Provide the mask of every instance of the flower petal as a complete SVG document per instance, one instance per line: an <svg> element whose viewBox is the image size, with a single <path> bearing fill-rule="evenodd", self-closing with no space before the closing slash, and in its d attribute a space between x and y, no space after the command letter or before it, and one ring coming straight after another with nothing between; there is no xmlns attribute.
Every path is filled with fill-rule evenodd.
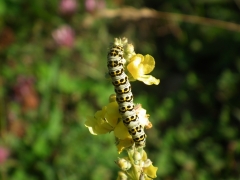
<svg viewBox="0 0 240 180"><path fill-rule="evenodd" d="M113 129L114 128L105 124L104 125L106 126L95 126L93 129L96 134L105 134L111 132Z"/></svg>
<svg viewBox="0 0 240 180"><path fill-rule="evenodd" d="M92 128L94 127L88 127L89 130L91 134L96 135L98 135L94 129ZM87 127L86 124L85 126Z"/></svg>
<svg viewBox="0 0 240 180"><path fill-rule="evenodd" d="M132 138L128 138L121 140L120 138L117 145L118 153L120 154L124 149L133 145L134 141L133 142Z"/></svg>
<svg viewBox="0 0 240 180"><path fill-rule="evenodd" d="M118 119L121 117L119 113L118 106L117 102L115 101L116 102L112 102L107 105L107 111L105 115L105 117L110 125L114 127L115 127L118 122Z"/></svg>
<svg viewBox="0 0 240 180"><path fill-rule="evenodd" d="M88 127L89 130L91 134L96 135L100 134L104 134L112 131L113 129L114 128L107 123L104 123L104 120L100 119L96 119L95 117L88 117L87 121L85 122L85 126Z"/></svg>
<svg viewBox="0 0 240 180"><path fill-rule="evenodd" d="M95 126L96 122L95 123L96 119L94 117L88 116L86 121L85 122L85 126L87 127L91 127Z"/></svg>
<svg viewBox="0 0 240 180"><path fill-rule="evenodd" d="M143 67L141 63L144 58L144 56L140 54L138 54L134 55L131 59L130 62L127 66L128 71L130 72L134 79L137 79L142 73L143 75L144 70L143 72Z"/></svg>
<svg viewBox="0 0 240 180"><path fill-rule="evenodd" d="M126 127L123 123L123 121L120 121L115 128L114 131L115 136L120 139L123 139L131 137L131 136L128 131Z"/></svg>
<svg viewBox="0 0 240 180"><path fill-rule="evenodd" d="M141 81L148 85L152 85L153 84L158 85L160 82L160 80L155 78L156 77L154 77L150 75L142 75L142 76L137 78L137 80Z"/></svg>
<svg viewBox="0 0 240 180"><path fill-rule="evenodd" d="M118 105L116 101L112 102L111 101L108 105L103 107L102 110L97 111L94 116L95 117L87 117L87 121L85 122L85 126L89 128L90 133L94 135L103 134L113 131L113 130L117 124L120 117L120 115L118 111Z"/></svg>
<svg viewBox="0 0 240 180"><path fill-rule="evenodd" d="M152 72L155 66L155 61L153 57L147 54L148 55L145 55L143 60L142 63L144 66L144 74L148 74L148 73Z"/></svg>
<svg viewBox="0 0 240 180"><path fill-rule="evenodd" d="M156 167L152 165L148 166L150 167L144 168L143 167L143 172L148 175L148 176L152 178L156 178L158 176L156 174L158 167Z"/></svg>
<svg viewBox="0 0 240 180"><path fill-rule="evenodd" d="M154 77L150 75L145 75L151 72L154 69L155 65L155 61L153 57L149 55L146 55L144 56L140 54L135 54L130 60L129 64L127 65L127 69L133 78L134 80L138 80L143 82L148 85L152 85L153 84L158 85L160 82L160 80L155 78Z"/></svg>

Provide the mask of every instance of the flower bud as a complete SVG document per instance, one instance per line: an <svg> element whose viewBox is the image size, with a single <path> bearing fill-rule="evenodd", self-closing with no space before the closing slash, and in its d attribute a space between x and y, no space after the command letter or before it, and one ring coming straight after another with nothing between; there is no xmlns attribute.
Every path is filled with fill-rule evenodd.
<svg viewBox="0 0 240 180"><path fill-rule="evenodd" d="M111 94L109 97L109 103L117 101L116 100L116 94Z"/></svg>
<svg viewBox="0 0 240 180"><path fill-rule="evenodd" d="M64 25L60 27L54 31L52 33L53 38L58 45L68 47L72 47L74 44L75 38L75 34L73 30L70 26L66 25Z"/></svg>
<svg viewBox="0 0 240 180"><path fill-rule="evenodd" d="M77 9L77 1L75 0L61 0L59 6L60 12L63 14L70 14L74 13Z"/></svg>
<svg viewBox="0 0 240 180"><path fill-rule="evenodd" d="M148 160L144 161L143 167L150 167L148 166L152 165L152 161L150 159L146 159Z"/></svg>
<svg viewBox="0 0 240 180"><path fill-rule="evenodd" d="M135 161L135 165L139 165L139 162L142 158L141 152L140 154L138 151L135 151L133 155L134 161Z"/></svg>
<svg viewBox="0 0 240 180"><path fill-rule="evenodd" d="M125 52L126 50L126 53L135 55L137 53L134 52L134 48L133 44L127 44L126 48Z"/></svg>
<svg viewBox="0 0 240 180"><path fill-rule="evenodd" d="M118 171L118 176L117 180L127 180L128 178L126 174L124 172L120 171L119 173Z"/></svg>
<svg viewBox="0 0 240 180"><path fill-rule="evenodd" d="M118 158L118 159L115 163L119 166L121 170L126 171L130 169L131 167L131 163L125 159L121 158Z"/></svg>

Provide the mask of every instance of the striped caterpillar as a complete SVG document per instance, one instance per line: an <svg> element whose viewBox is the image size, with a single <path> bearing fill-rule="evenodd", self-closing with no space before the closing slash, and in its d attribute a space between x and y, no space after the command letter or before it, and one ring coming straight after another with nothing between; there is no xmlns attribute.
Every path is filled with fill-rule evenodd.
<svg viewBox="0 0 240 180"><path fill-rule="evenodd" d="M125 60L123 57L123 53L124 53L122 45L113 45L110 50L108 54L108 62L107 64L108 68L110 77L111 75L112 83L115 87L116 97L116 101L118 102L119 108L119 113L121 114L124 125L128 128L128 131L132 137L133 141L134 141L136 146L141 147L145 146L146 136L145 132L144 131L144 127L140 124L138 114L137 116L136 111L134 108L133 99L133 95L131 91L131 86L129 82L128 77L125 73L124 71L123 64Z"/></svg>

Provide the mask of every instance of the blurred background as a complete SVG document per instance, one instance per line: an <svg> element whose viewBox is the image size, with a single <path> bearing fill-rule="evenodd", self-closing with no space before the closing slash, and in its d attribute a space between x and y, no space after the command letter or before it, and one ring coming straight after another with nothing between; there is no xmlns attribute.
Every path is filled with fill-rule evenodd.
<svg viewBox="0 0 240 180"><path fill-rule="evenodd" d="M240 179L240 74L240 15L240 2L236 0L195 0L169 1L143 0L134 1L114 0L36 0L32 1L22 0L0 0L0 180L77 180L81 179L98 180L116 180L118 168L114 161L118 156L112 133L94 137L83 124L87 116L92 115L108 103L108 96L113 93L113 85L104 77L107 71L106 58L109 46L115 37L127 37L134 46L137 53L150 54L155 58L156 67L151 74L162 81L159 86L147 86L140 82L131 83L136 103L141 103L149 115L154 128L146 131L148 136L146 149L149 157L158 168L157 179L168 180L236 180Z"/></svg>

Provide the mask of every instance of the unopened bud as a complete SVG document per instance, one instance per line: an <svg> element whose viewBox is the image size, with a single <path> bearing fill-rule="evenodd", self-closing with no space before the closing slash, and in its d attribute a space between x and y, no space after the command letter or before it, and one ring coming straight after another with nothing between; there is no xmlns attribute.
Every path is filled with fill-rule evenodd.
<svg viewBox="0 0 240 180"><path fill-rule="evenodd" d="M136 165L139 165L139 162L142 158L141 153L140 153L137 151L136 150L133 157Z"/></svg>
<svg viewBox="0 0 240 180"><path fill-rule="evenodd" d="M128 178L126 174L124 172L120 171L119 173L118 171L118 175L117 180L127 180Z"/></svg>
<svg viewBox="0 0 240 180"><path fill-rule="evenodd" d="M118 158L118 159L115 163L119 166L121 170L126 171L130 169L131 167L131 163L125 159L121 158Z"/></svg>
<svg viewBox="0 0 240 180"><path fill-rule="evenodd" d="M150 159L146 159L148 160L144 161L143 167L150 167L148 166L152 165L152 161Z"/></svg>
<svg viewBox="0 0 240 180"><path fill-rule="evenodd" d="M113 94L109 96L109 103L117 101L116 100L116 94Z"/></svg>

